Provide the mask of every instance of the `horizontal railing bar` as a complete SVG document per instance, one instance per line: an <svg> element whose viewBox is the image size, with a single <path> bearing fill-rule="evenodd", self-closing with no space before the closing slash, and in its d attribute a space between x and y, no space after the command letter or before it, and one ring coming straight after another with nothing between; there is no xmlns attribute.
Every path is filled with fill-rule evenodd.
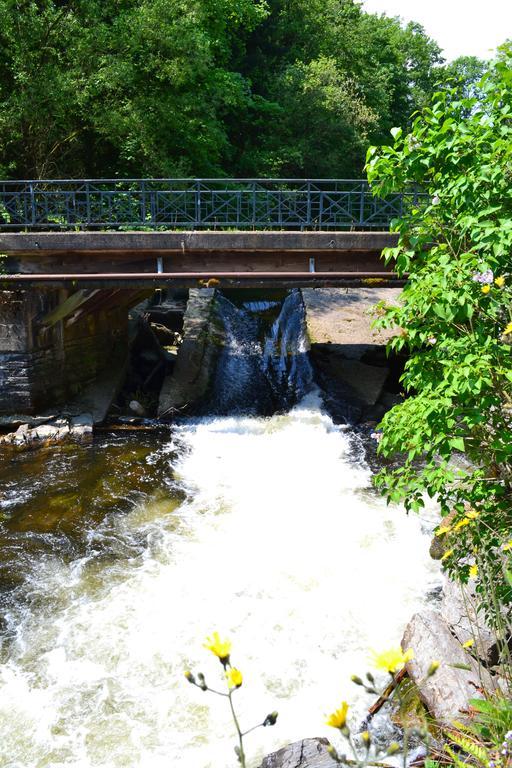
<svg viewBox="0 0 512 768"><path fill-rule="evenodd" d="M309 178L272 178L250 177L160 177L150 178L142 177L140 178L98 178L68 179L64 178L56 179L16 179L0 180L0 184L67 184L74 183L78 184L89 183L115 183L158 182L166 182L170 181L177 182L233 182L252 183L256 182L275 183L315 183L317 182L328 183L334 182L339 183L362 183L369 186L368 180L362 179Z"/></svg>

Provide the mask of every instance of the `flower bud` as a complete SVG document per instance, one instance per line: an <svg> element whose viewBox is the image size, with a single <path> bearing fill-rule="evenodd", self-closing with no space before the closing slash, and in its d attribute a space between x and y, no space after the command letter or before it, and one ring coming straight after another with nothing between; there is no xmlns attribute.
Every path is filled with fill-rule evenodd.
<svg viewBox="0 0 512 768"><path fill-rule="evenodd" d="M199 683L198 684L200 688L204 691L208 690L208 688L206 684L205 677L203 673L199 672L198 675L198 679Z"/></svg>
<svg viewBox="0 0 512 768"><path fill-rule="evenodd" d="M433 660L435 661L432 661L427 672L427 678L428 678L434 675L437 671L441 663L437 660Z"/></svg>
<svg viewBox="0 0 512 768"><path fill-rule="evenodd" d="M189 681L188 682L195 685L196 683L194 675L189 671L188 670L184 672L184 674L185 678Z"/></svg>
<svg viewBox="0 0 512 768"><path fill-rule="evenodd" d="M331 758L337 762L337 763L341 763L342 761L339 756L337 752L337 751L333 745L329 744L328 748L327 746L327 751Z"/></svg>
<svg viewBox="0 0 512 768"><path fill-rule="evenodd" d="M393 755L399 752L401 748L399 744L396 742L391 742L387 750L387 755Z"/></svg>
<svg viewBox="0 0 512 768"><path fill-rule="evenodd" d="M367 672L366 675L367 680L373 685L375 684L375 680L373 675L369 672Z"/></svg>
<svg viewBox="0 0 512 768"><path fill-rule="evenodd" d="M276 723L278 717L278 713L277 711L273 711L273 712L266 716L265 721L264 719L263 726L265 727L270 726L274 726Z"/></svg>
<svg viewBox="0 0 512 768"><path fill-rule="evenodd" d="M369 732L370 731L364 730L360 735L360 737L366 749L369 749L371 744L371 736Z"/></svg>
<svg viewBox="0 0 512 768"><path fill-rule="evenodd" d="M352 675L351 677L351 681L355 684L359 686L365 685L364 684L362 680L359 676L355 675Z"/></svg>

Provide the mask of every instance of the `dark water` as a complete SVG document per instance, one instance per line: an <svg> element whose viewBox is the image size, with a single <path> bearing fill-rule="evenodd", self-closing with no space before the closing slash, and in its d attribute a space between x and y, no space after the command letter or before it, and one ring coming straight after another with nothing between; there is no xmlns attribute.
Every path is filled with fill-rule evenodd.
<svg viewBox="0 0 512 768"><path fill-rule="evenodd" d="M34 567L47 557L58 555L65 560L91 555L97 550L102 556L121 557L133 556L144 550L146 541L116 536L116 519L149 498L168 498L170 508L182 500L184 493L178 490L169 473L169 455L163 456L158 450L166 434L137 432L97 437L91 445L64 445L35 451L3 454L0 463L0 599L5 607L13 598L13 590L18 598L28 598L24 586L29 582Z"/></svg>
<svg viewBox="0 0 512 768"><path fill-rule="evenodd" d="M239 307L221 294L217 300L217 310L224 328L225 344L220 354L213 386L203 412L212 415L247 414L268 416L278 411L289 409L310 391L313 385L313 372L308 356L308 347L303 300L300 291L292 290L282 302L249 302Z"/></svg>

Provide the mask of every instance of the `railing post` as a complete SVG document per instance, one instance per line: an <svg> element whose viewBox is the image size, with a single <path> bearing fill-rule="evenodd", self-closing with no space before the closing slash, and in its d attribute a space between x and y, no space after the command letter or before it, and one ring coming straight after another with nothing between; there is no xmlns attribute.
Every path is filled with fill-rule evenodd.
<svg viewBox="0 0 512 768"><path fill-rule="evenodd" d="M359 222L359 226L362 228L364 225L364 220L365 198L365 185L362 181L360 188L360 201Z"/></svg>
<svg viewBox="0 0 512 768"><path fill-rule="evenodd" d="M35 204L34 189L32 181L29 186L30 194L30 199L31 221L31 226L35 226L35 221L36 217L35 212Z"/></svg>
<svg viewBox="0 0 512 768"><path fill-rule="evenodd" d="M311 202L311 182L312 181L308 180L307 185L307 217L306 226L310 227L311 225L311 220L312 216L311 215L312 211Z"/></svg>
<svg viewBox="0 0 512 768"><path fill-rule="evenodd" d="M140 190L141 198L140 213L142 226L146 223L146 217L147 213L146 208L146 199L145 182L146 181L142 180Z"/></svg>
<svg viewBox="0 0 512 768"><path fill-rule="evenodd" d="M196 218L195 225L196 227L200 226L201 222L201 182L198 178L196 181L196 188L195 192L196 196L195 215L195 220Z"/></svg>
<svg viewBox="0 0 512 768"><path fill-rule="evenodd" d="M91 218L90 195L90 185L88 181L87 181L85 186L86 198L86 223L88 228L91 224Z"/></svg>

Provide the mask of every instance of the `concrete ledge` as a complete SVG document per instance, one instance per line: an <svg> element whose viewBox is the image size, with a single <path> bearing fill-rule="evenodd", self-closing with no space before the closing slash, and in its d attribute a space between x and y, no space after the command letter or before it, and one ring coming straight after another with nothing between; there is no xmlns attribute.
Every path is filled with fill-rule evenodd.
<svg viewBox="0 0 512 768"><path fill-rule="evenodd" d="M388 232L292 231L240 231L234 232L214 231L162 232L142 232L138 231L120 232L87 232L4 233L0 233L0 253L19 255L23 254L52 253L64 251L84 252L125 251L175 252L192 251L198 252L215 250L230 251L316 251L320 250L337 251L378 251L397 244L398 235Z"/></svg>

